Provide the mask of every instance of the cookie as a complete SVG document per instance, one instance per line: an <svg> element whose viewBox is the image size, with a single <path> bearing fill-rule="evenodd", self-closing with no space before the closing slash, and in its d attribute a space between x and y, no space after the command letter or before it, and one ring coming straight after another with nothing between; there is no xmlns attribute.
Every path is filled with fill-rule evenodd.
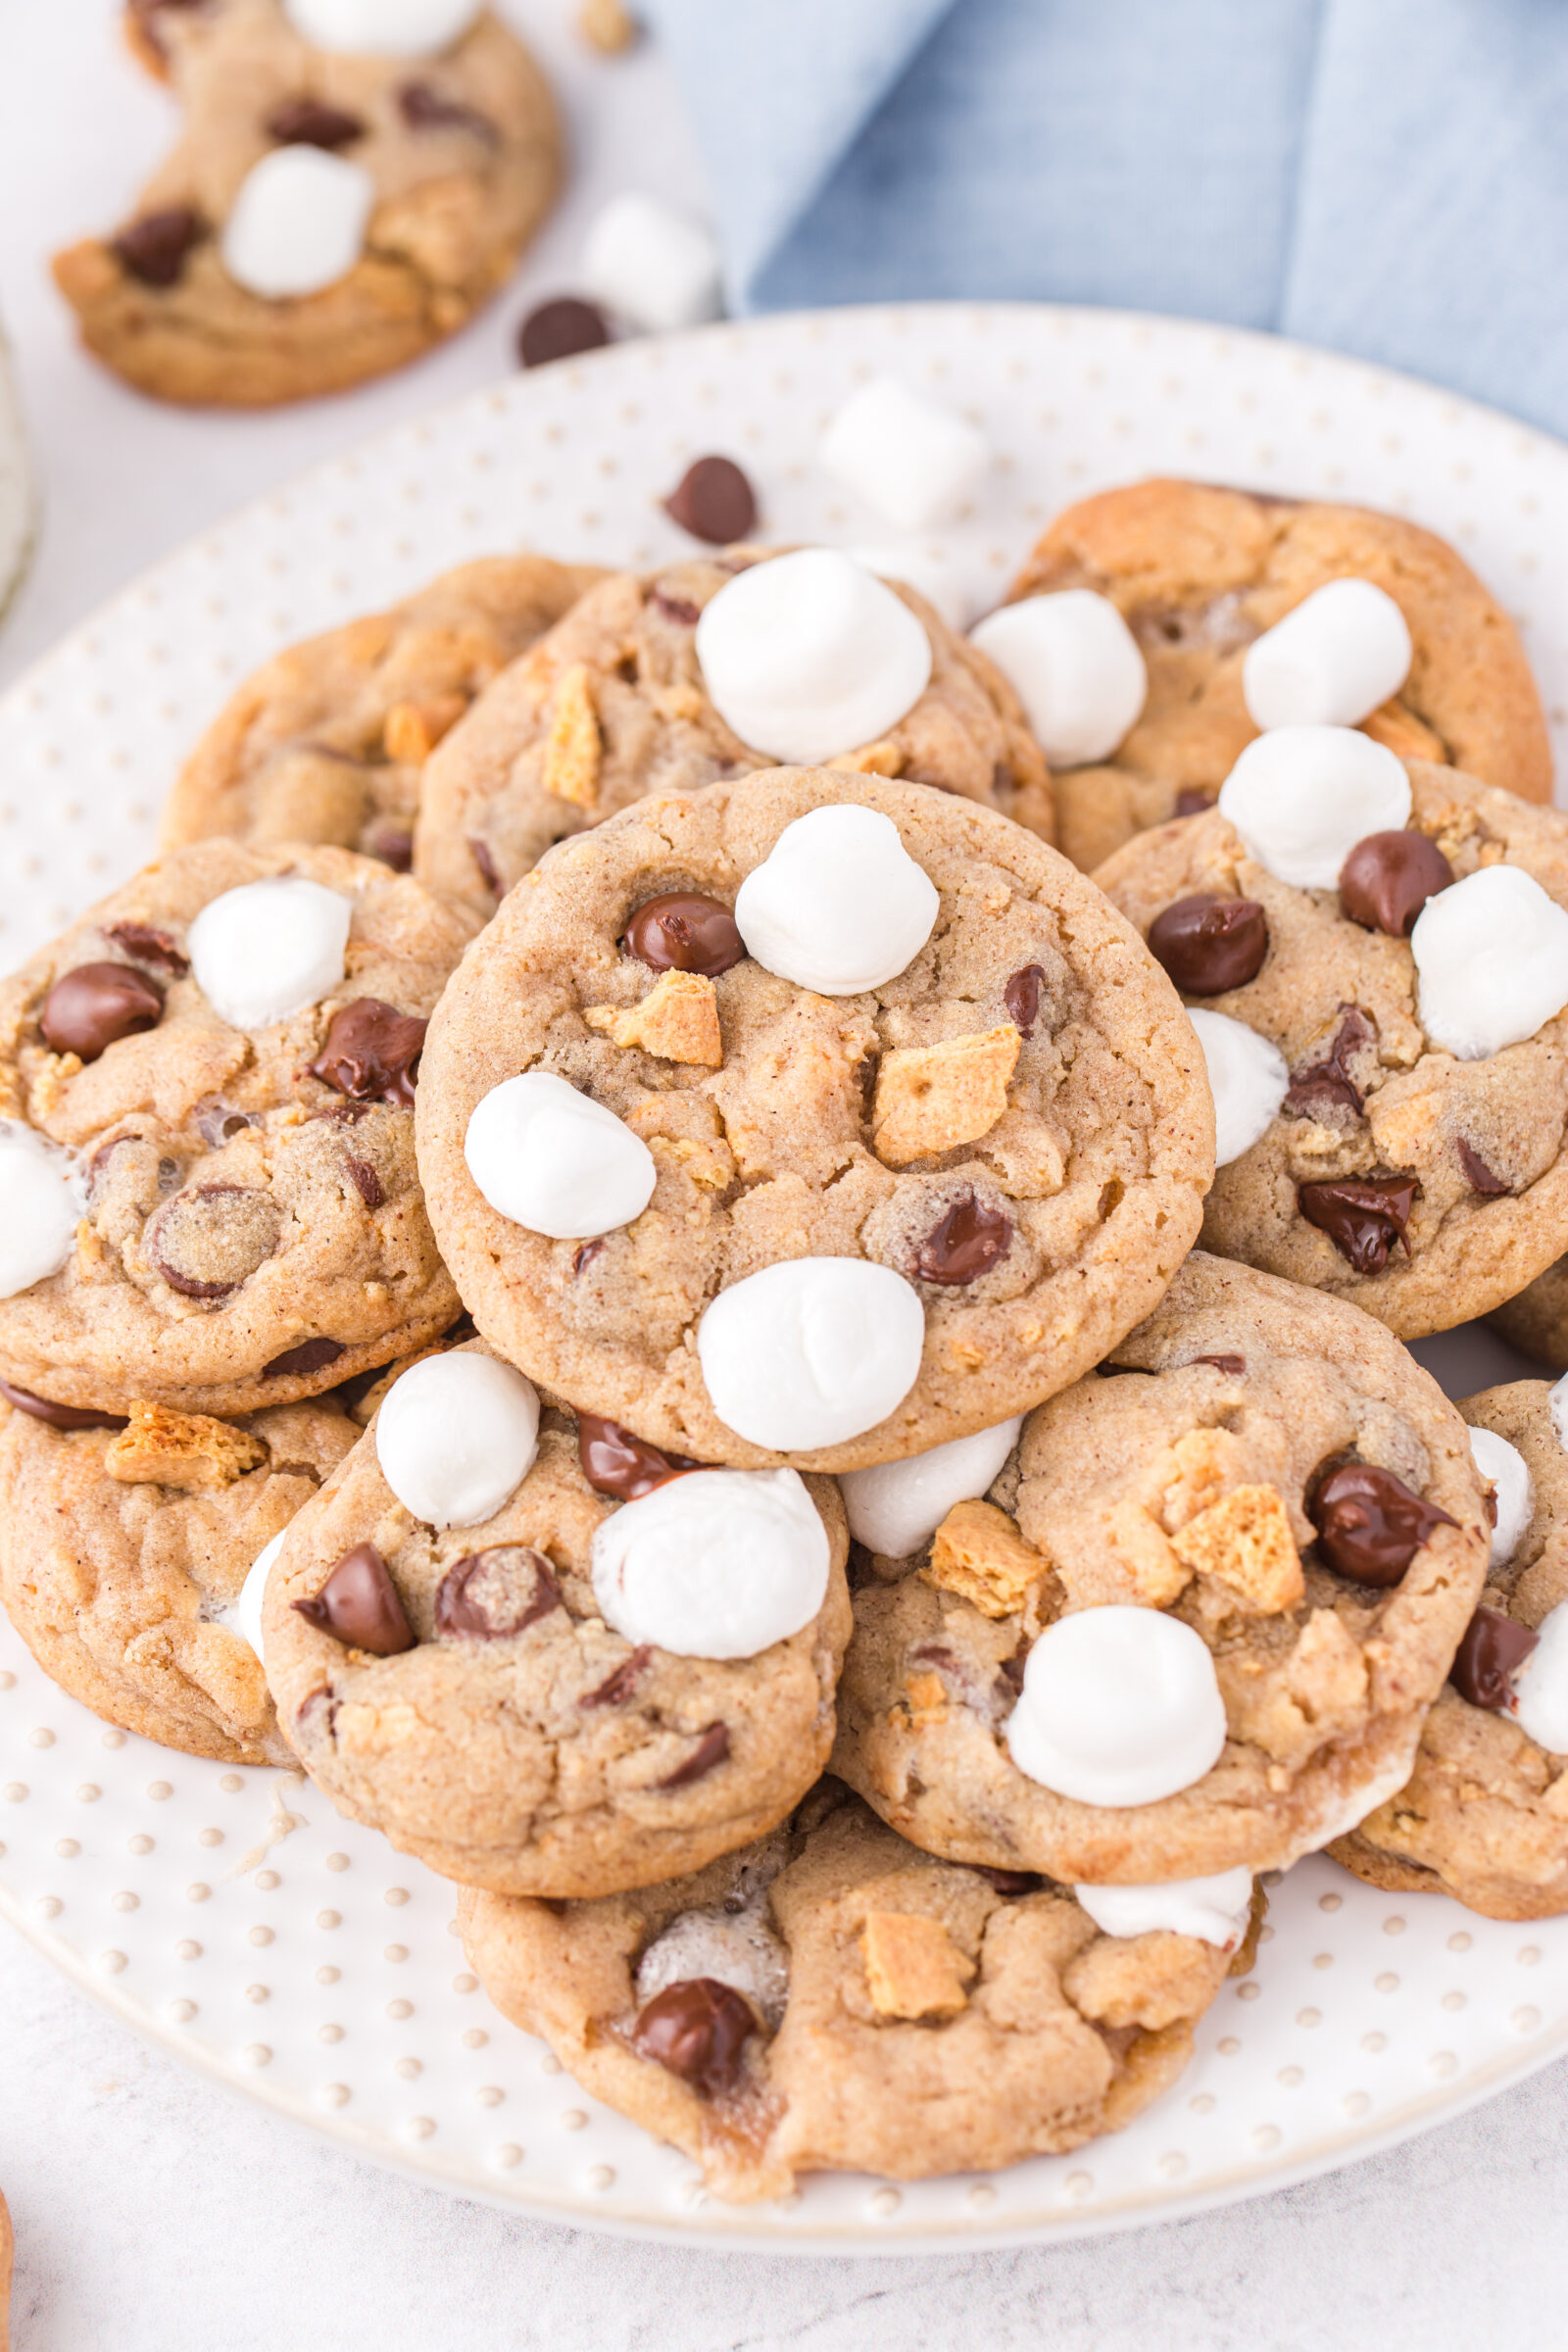
<svg viewBox="0 0 1568 2352"><path fill-rule="evenodd" d="M1410 1780L1329 1850L1356 1876L1390 1891L1446 1891L1476 1912L1505 1921L1548 1917L1568 1911L1568 1458L1563 1444L1561 1400L1546 1384L1526 1379L1468 1397L1457 1407L1471 1425L1480 1468L1494 1486L1492 1559L1485 1592L1426 1724Z"/></svg>
<svg viewBox="0 0 1568 2352"><path fill-rule="evenodd" d="M1558 1258L1518 1295L1494 1310L1487 1319L1492 1326L1525 1354L1559 1374L1568 1370L1568 1257Z"/></svg>
<svg viewBox="0 0 1568 2352"><path fill-rule="evenodd" d="M1097 495L1067 510L1046 530L1008 593L1011 600L1082 589L1109 600L1130 625L1147 666L1147 698L1109 756L1054 771L1060 846L1090 871L1141 830L1208 804L1256 728L1243 687L1248 649L1325 584L1349 579L1370 582L1394 600L1407 626L1411 657L1403 682L1361 723L1403 757L1447 763L1538 803L1551 799L1552 761L1540 699L1514 624L1450 547L1405 518L1348 506L1276 498L1182 480L1153 479Z"/></svg>
<svg viewBox="0 0 1568 2352"><path fill-rule="evenodd" d="M815 744L800 761L899 776L1003 810L1048 840L1054 837L1050 780L1012 691L988 660L953 632L912 589L882 582L831 550L772 558L747 549L682 561L653 574L607 577L492 686L436 749L425 769L414 870L430 885L473 902L484 913L555 844L652 793L678 792L797 758L790 743L746 736L747 721L774 736L815 726ZM773 601L761 616L743 611L736 631L726 627L730 596L765 568ZM724 595L716 641L709 611ZM707 675L717 642L718 691ZM732 674L744 657L752 662L738 686ZM784 710L767 700L775 680Z"/></svg>
<svg viewBox="0 0 1568 2352"><path fill-rule="evenodd" d="M491 1999L513 2023L543 2037L584 2089L695 2159L710 2193L736 2202L788 2194L801 2173L843 2169L913 2180L957 2171L988 2172L1033 2155L1061 2152L1122 2126L1176 2081L1192 2052L1192 2032L1233 1965L1225 1950L1188 1935L1103 1935L1067 1891L1015 1873L984 1873L934 1861L895 1836L828 1781L772 1836L690 1877L598 1902L556 1905L465 1890L458 1915L468 1958Z"/></svg>
<svg viewBox="0 0 1568 2352"><path fill-rule="evenodd" d="M415 34L376 53L373 11L357 24L321 0L170 0L131 11L140 49L159 65L185 113L181 133L118 233L81 241L56 256L54 273L92 353L138 389L169 401L249 407L297 400L354 384L409 362L459 329L505 282L560 186L562 135L550 90L528 51L494 14L477 8L426 7L406 21Z"/></svg>
<svg viewBox="0 0 1568 2352"><path fill-rule="evenodd" d="M334 849L251 848L216 841L172 852L90 911L0 987L0 1376L23 1390L64 1403L122 1413L138 1398L203 1413L236 1414L317 1393L425 1345L454 1321L461 1305L429 1233L416 1175L411 1110L424 1023L467 934L466 918L385 865Z"/></svg>
<svg viewBox="0 0 1568 2352"><path fill-rule="evenodd" d="M1098 1886L1133 1886L1284 1867L1342 1833L1407 1778L1419 1734L1482 1589L1488 1544L1480 1482L1458 1413L1384 1328L1344 1303L1195 1251L1156 1311L1104 1367L1039 1409L989 1489L962 1480L942 1520L904 1560L857 1554L856 1627L840 1688L835 1770L904 1836L948 1858ZM878 1539L878 1513L863 1518L848 1481L852 1532Z"/></svg>
<svg viewBox="0 0 1568 2352"><path fill-rule="evenodd" d="M558 619L602 572L526 554L481 560L447 573L388 612L357 619L278 654L240 687L187 759L163 813L162 834L166 848L219 836L254 842L326 843L375 856L402 871L409 869L423 765L433 748L493 677Z"/></svg>
<svg viewBox="0 0 1568 2352"><path fill-rule="evenodd" d="M1300 728L1259 739L1227 781L1218 810L1139 835L1096 877L1176 977L1201 1033L1217 1093L1220 1166L1204 1211L1203 1246L1353 1301L1409 1339L1484 1314L1523 1291L1568 1245L1568 817L1423 761L1404 763L1348 730Z"/></svg>
<svg viewBox="0 0 1568 2352"><path fill-rule="evenodd" d="M46 1674L104 1719L168 1746L229 1764L289 1763L258 1656L235 1621L240 1593L253 1563L324 1481L361 1433L331 1398L269 1408L234 1423L138 1402L123 1423L55 1407L0 1405L0 1601Z"/></svg>
<svg viewBox="0 0 1568 2352"><path fill-rule="evenodd" d="M507 901L456 973L428 1032L417 1122L421 1171L439 1243L481 1333L533 1379L670 1450L710 1462L838 1470L926 1448L1039 1401L1097 1361L1157 1300L1196 1233L1210 1167L1209 1101L1193 1037L1164 976L1094 888L1024 829L961 797L840 771L784 769L648 800L556 851Z"/></svg>

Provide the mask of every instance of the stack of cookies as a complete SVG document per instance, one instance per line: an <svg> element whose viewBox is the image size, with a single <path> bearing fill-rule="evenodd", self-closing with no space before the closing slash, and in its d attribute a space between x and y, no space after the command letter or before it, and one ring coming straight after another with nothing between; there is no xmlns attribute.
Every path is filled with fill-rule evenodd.
<svg viewBox="0 0 1568 2352"><path fill-rule="evenodd" d="M830 550L728 549L639 577L500 559L280 658L243 688L174 785L163 857L6 984L0 1027L0 1593L47 1671L112 1722L224 1761L298 1761L335 1805L459 1885L460 1930L490 1996L599 2095L694 2156L716 2194L770 2197L815 2167L915 2175L997 2167L1117 2128L1173 2081L1227 1972L1250 1964L1268 1874L1325 1847L1377 1886L1438 1888L1509 1919L1568 1910L1568 1422L1556 1391L1527 1380L1454 1407L1402 1343L1497 1309L1542 1356L1568 1362L1568 819L1553 812L1541 709L1510 623L1449 549L1393 518L1167 481L1097 497L1052 525L1005 605L965 641L915 593Z"/></svg>

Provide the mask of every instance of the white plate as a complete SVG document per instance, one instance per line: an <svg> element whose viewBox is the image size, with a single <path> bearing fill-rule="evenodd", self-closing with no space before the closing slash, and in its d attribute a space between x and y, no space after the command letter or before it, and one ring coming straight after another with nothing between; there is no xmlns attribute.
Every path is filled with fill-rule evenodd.
<svg viewBox="0 0 1568 2352"><path fill-rule="evenodd" d="M1388 1898L1312 1860L1278 1888L1257 1973L1222 1992L1182 2083L1123 2134L995 2177L904 2185L824 2176L789 2205L736 2210L703 2198L691 2166L581 2093L546 2053L490 2012L449 1936L452 1889L355 1826L291 1775L222 1770L108 1730L49 1684L0 1620L0 1908L66 1970L129 2021L248 2093L424 2180L557 2219L728 2244L879 2252L1085 2233L1168 2217L1277 2185L1396 2140L1544 2063L1568 2041L1568 1920L1516 1929L1479 1920L1441 1897ZM857 380L887 368L960 406L988 429L997 465L970 516L908 551L973 612L993 600L1051 512L1093 488L1157 469L1392 506L1451 537L1522 622L1561 752L1568 734L1568 451L1502 417L1369 368L1241 333L1103 313L995 306L927 306L780 318L626 347L499 385L312 473L178 553L62 645L0 704L0 961L15 962L149 853L159 800L190 740L247 669L288 640L388 601L451 563L512 545L641 565L688 545L658 506L693 455L726 450L755 475L772 535L881 548L892 537L815 469L820 424ZM1457 1390L1509 1370L1497 1344L1456 1336L1422 1348Z"/></svg>

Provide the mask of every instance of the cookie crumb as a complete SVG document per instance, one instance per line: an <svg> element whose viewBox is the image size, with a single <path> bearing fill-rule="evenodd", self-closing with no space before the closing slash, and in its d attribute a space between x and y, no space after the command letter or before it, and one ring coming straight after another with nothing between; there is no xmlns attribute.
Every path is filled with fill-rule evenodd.
<svg viewBox="0 0 1568 2352"><path fill-rule="evenodd" d="M1195 1573L1212 1576L1228 1585L1258 1609L1272 1613L1295 1607L1303 1597L1305 1581L1285 1503L1273 1485L1240 1486L1178 1530L1169 1541L1178 1558Z"/></svg>
<svg viewBox="0 0 1568 2352"><path fill-rule="evenodd" d="M716 996L711 978L669 968L640 1004L626 1010L604 1004L587 1008L583 1016L590 1027L608 1032L617 1047L638 1047L657 1057L674 1062L719 1067L723 1058Z"/></svg>
<svg viewBox="0 0 1568 2352"><path fill-rule="evenodd" d="M566 668L556 690L551 723L543 754L543 782L546 792L587 809L596 806L603 741L593 700L589 667L581 662Z"/></svg>
<svg viewBox="0 0 1568 2352"><path fill-rule="evenodd" d="M956 1503L937 1529L928 1565L920 1572L929 1583L961 1595L988 1617L1001 1618L1021 1610L1031 1590L1047 1574L1047 1561L1022 1538L1012 1520L999 1507L977 1499Z"/></svg>
<svg viewBox="0 0 1568 2352"><path fill-rule="evenodd" d="M974 1964L955 1943L944 1923L923 1915L871 1912L865 1917L861 1939L872 2007L880 2017L905 2021L957 2015L967 2004L966 1986L976 1973Z"/></svg>
<svg viewBox="0 0 1568 2352"><path fill-rule="evenodd" d="M1006 1089L1022 1045L1017 1029L1009 1023L989 1031L948 1040L935 1046L895 1050L884 1056L878 1073L873 1117L875 1150L882 1161L896 1166L981 1139L1007 1109Z"/></svg>
<svg viewBox="0 0 1568 2352"><path fill-rule="evenodd" d="M154 1402L139 1400L131 1402L127 1427L114 1438L104 1454L107 1475L120 1482L196 1490L225 1487L266 1461L269 1449L258 1437L213 1416L185 1414Z"/></svg>

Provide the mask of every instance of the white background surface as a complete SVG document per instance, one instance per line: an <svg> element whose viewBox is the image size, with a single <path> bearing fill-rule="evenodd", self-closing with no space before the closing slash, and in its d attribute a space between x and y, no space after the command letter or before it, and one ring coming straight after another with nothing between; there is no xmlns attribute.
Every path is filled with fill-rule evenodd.
<svg viewBox="0 0 1568 2352"><path fill-rule="evenodd" d="M0 1938L0 2175L18 2226L17 2352L184 2352L184 2347L472 2347L983 2345L1296 2347L1544 2344L1559 2330L1563 2194L1568 2187L1568 2070L1559 2067L1420 2142L1323 2181L1207 2219L1074 2247L877 2265L708 2255L599 2238L514 2220L386 2178L206 2083L98 2011L16 1937ZM640 183L698 206L701 180L656 59L599 64L571 41L568 0L514 5L565 90L580 176L519 283L471 333L416 369L346 399L263 418L187 416L140 402L79 358L43 266L52 247L116 219L168 133L168 105L121 57L108 0L11 0L0 14L0 302L16 344L46 495L44 543L34 574L0 643L2 681L149 562L258 491L376 429L501 372L528 294L569 286L583 220L610 189Z"/></svg>

